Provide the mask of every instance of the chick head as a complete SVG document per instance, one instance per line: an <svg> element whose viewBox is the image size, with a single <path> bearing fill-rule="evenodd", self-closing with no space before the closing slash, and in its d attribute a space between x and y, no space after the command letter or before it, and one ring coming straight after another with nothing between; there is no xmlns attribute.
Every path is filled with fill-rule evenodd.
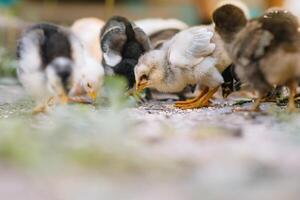
<svg viewBox="0 0 300 200"><path fill-rule="evenodd" d="M216 31L221 34L232 34L236 33L242 29L247 23L247 19L245 14L243 10L240 8L234 5L230 4L226 4L216 9L213 14L213 20L215 24L216 28Z"/></svg>
<svg viewBox="0 0 300 200"><path fill-rule="evenodd" d="M156 88L156 86L162 84L165 78L165 52L160 50L154 50L145 54L140 58L135 70L136 88L138 92L140 92L146 88Z"/></svg>

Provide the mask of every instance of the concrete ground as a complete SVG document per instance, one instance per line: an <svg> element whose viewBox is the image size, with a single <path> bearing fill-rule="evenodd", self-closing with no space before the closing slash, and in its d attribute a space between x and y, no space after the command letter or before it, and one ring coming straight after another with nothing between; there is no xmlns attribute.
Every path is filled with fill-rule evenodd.
<svg viewBox="0 0 300 200"><path fill-rule="evenodd" d="M182 111L173 107L171 102L151 102L141 106L116 110L108 108L96 108L88 106L60 108L52 114L35 117L30 116L32 103L19 86L11 82L0 85L0 134L5 135L25 132L25 136L21 134L12 140L7 140L6 136L1 136L0 141L0 189L1 199L28 200L55 199L95 199L166 200L231 199L298 200L300 195L300 113L291 114L271 103L262 104L263 113L244 113L232 112L231 102L217 101L216 107ZM33 164L25 159L30 156L34 158ZM74 160L74 151L77 156ZM247 104L242 107L251 106Z"/></svg>

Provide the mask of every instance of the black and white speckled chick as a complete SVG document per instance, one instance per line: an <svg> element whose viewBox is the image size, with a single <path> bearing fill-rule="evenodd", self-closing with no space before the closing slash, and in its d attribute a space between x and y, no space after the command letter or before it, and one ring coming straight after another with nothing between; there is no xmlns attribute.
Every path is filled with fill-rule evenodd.
<svg viewBox="0 0 300 200"><path fill-rule="evenodd" d="M38 105L34 111L36 113L46 111L49 104L49 100L55 99L54 103L66 103L70 101L69 97L78 95L77 92L80 88L82 94L94 100L101 85L104 72L103 68L100 63L99 63L89 55L78 38L68 29L57 25L42 23L33 26L24 31L21 38L18 43L18 47L17 54L19 63L17 71L19 80L27 91L36 101Z"/></svg>
<svg viewBox="0 0 300 200"><path fill-rule="evenodd" d="M115 16L110 18L102 29L101 34L101 47L103 54L103 58L102 62L104 67L107 74L114 74L123 76L127 79L129 88L133 88L135 82L134 69L137 63L140 56L150 49L150 43L149 39L145 33L138 27L133 24L127 19L123 17L119 16Z"/></svg>
<svg viewBox="0 0 300 200"><path fill-rule="evenodd" d="M71 88L73 72L72 50L71 39L68 31L61 27L50 24L38 24L31 27L24 32L18 44L17 56L19 61L19 63L17 71L19 80L30 95L36 100L38 105L34 111L39 112L45 111L49 100L54 97L61 100L61 103L66 103L68 93Z"/></svg>
<svg viewBox="0 0 300 200"><path fill-rule="evenodd" d="M232 60L236 66L236 71L241 80L250 84L260 95L254 106L254 110L259 110L260 100L271 90L276 86L281 85L288 85L291 92L289 106L290 111L295 109L293 97L296 91L297 84L296 80L300 73L300 39L298 30L299 24L298 19L289 12L284 10L269 10L262 16L249 22L241 9L233 5L228 4L219 8L214 12L213 17L216 26L216 30L220 35L225 43L225 46Z"/></svg>

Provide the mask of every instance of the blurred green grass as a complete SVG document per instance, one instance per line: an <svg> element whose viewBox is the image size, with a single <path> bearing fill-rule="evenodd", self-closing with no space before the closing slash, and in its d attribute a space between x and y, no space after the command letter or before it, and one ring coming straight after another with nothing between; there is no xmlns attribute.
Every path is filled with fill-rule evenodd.
<svg viewBox="0 0 300 200"><path fill-rule="evenodd" d="M13 103L8 103L0 104L0 165L4 163L19 167L31 168L40 167L48 168L53 165L54 167L68 165L86 168L91 168L122 171L124 170L128 171L139 169L143 170L158 163L151 161L149 164L146 158L141 159L136 153L134 142L129 145L127 143L130 136L130 130L133 124L125 110L135 105L136 101L127 95L127 83L123 78L117 77L105 77L103 90L101 96L95 105L80 105L76 104L63 107L57 107L54 111L44 115L34 116L31 115L31 110L34 106L33 102L27 95ZM11 91L14 96L13 87ZM7 72L1 75L6 76ZM14 75L14 73L8 75Z"/></svg>
<svg viewBox="0 0 300 200"><path fill-rule="evenodd" d="M16 56L11 55L7 50L1 47L0 48L0 78L3 77L16 77L16 73L17 61L15 57Z"/></svg>
<svg viewBox="0 0 300 200"><path fill-rule="evenodd" d="M136 122L130 119L127 113L122 110L117 111L106 107L95 109L90 108L85 110L86 106L79 105L77 106L58 107L54 112L41 116L13 117L4 119L0 119L0 165L3 164L32 170L37 169L55 169L59 168L72 167L90 170L102 170L110 172L130 173L134 173L138 172L147 173L150 169L156 171L175 169L174 165L170 165L169 160L153 157L144 157L140 152L143 147L134 138L130 130Z"/></svg>

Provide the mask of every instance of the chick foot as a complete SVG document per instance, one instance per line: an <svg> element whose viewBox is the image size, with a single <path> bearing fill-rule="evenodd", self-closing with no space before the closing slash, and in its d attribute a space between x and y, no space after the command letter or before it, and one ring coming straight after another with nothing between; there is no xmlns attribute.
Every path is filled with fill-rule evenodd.
<svg viewBox="0 0 300 200"><path fill-rule="evenodd" d="M197 108L208 107L210 104L210 102L209 102L212 97L217 91L219 87L217 87L213 89L208 91L203 97L194 102L188 103L189 104L178 105L174 105L178 108L183 109L192 109Z"/></svg>
<svg viewBox="0 0 300 200"><path fill-rule="evenodd" d="M74 97L69 97L68 99L68 103L73 103L77 104L75 103L82 104L93 104L94 101L90 98L85 96L78 96Z"/></svg>
<svg viewBox="0 0 300 200"><path fill-rule="evenodd" d="M194 98L183 101L179 101L175 102L175 106L183 106L189 104L194 103L199 100L205 95L206 95L209 90L208 88L203 89L205 90L200 91L199 95Z"/></svg>
<svg viewBox="0 0 300 200"><path fill-rule="evenodd" d="M41 113L46 113L48 110L47 106L42 104L40 105L38 105L33 109L32 114L34 115L43 114Z"/></svg>

